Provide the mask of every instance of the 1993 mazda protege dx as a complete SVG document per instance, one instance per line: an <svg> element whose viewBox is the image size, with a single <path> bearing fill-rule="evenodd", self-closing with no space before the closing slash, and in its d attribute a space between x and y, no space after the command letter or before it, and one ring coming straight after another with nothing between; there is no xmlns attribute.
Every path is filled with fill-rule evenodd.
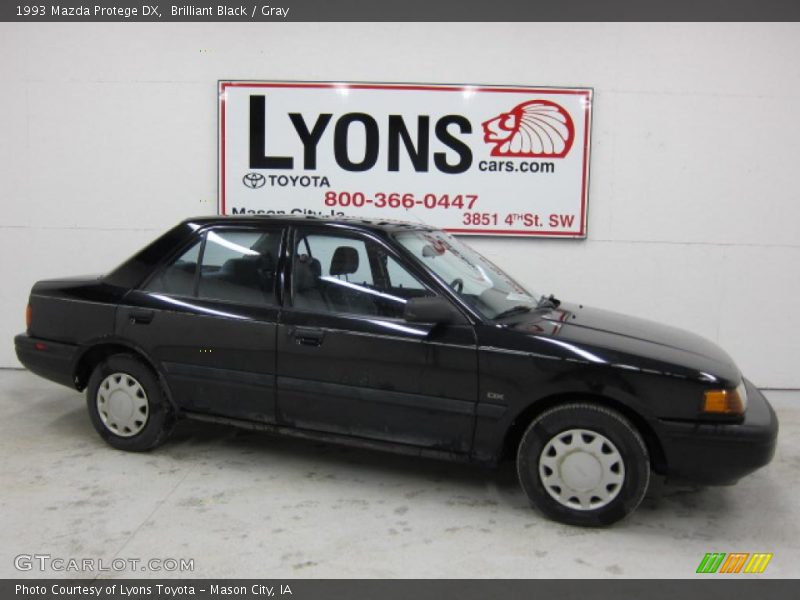
<svg viewBox="0 0 800 600"><path fill-rule="evenodd" d="M201 217L180 223L106 276L42 281L33 286L27 311L27 332L15 338L17 356L32 372L85 392L93 426L110 445L123 450L145 451L165 441L177 418L189 417L326 440L484 464L497 464L504 456L516 457L519 481L533 504L550 518L576 525L609 525L635 510L645 494L651 472L702 484L729 484L769 462L774 453L779 424L768 402L718 346L679 329L533 294L459 240L425 225L306 217Z"/></svg>

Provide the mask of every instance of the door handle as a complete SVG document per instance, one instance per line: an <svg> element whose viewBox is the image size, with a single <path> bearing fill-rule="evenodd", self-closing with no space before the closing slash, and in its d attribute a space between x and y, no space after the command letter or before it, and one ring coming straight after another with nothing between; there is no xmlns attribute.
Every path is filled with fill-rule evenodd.
<svg viewBox="0 0 800 600"><path fill-rule="evenodd" d="M149 324L153 320L155 312L151 310L130 310L130 320L131 324Z"/></svg>
<svg viewBox="0 0 800 600"><path fill-rule="evenodd" d="M324 336L324 331L321 329L301 327L296 327L291 333L297 344L308 346L321 346Z"/></svg>

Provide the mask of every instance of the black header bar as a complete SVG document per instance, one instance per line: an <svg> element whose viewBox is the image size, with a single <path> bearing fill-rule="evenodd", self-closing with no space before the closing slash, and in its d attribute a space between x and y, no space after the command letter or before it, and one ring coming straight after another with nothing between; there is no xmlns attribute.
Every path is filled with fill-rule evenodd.
<svg viewBox="0 0 800 600"><path fill-rule="evenodd" d="M0 4L0 21L34 22L237 22L534 22L579 21L633 22L640 21L800 21L800 1L796 0L247 0L187 1L163 3L158 0L6 0Z"/></svg>

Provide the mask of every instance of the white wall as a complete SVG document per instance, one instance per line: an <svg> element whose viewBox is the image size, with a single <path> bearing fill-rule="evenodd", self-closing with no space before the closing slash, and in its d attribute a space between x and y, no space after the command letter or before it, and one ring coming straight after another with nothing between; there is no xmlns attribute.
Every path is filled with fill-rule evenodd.
<svg viewBox="0 0 800 600"><path fill-rule="evenodd" d="M800 162L800 26L794 24L189 24L1 24L0 29L0 133L0 258L0 366L17 366L10 337L22 329L28 287L38 278L107 270L170 225L188 216L216 211L216 80L222 78L439 82L592 86L596 89L588 241L473 239L471 243L540 291L690 328L723 345L758 386L800 388L800 315L797 298L800 293L800 200L796 180Z"/></svg>

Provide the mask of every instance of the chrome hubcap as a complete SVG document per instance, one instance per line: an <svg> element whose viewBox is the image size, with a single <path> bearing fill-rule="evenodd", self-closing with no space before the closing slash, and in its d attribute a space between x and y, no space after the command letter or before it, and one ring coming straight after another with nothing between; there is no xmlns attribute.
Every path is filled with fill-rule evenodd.
<svg viewBox="0 0 800 600"><path fill-rule="evenodd" d="M550 496L564 506L577 510L593 510L608 505L619 493L625 477L624 462L617 448L608 438L594 431L583 429L571 429L560 433L548 440L539 458L539 472L542 483Z"/></svg>
<svg viewBox="0 0 800 600"><path fill-rule="evenodd" d="M139 433L146 425L149 413L149 406L146 394L141 384L129 374L118 372L108 376L101 382L97 392L96 403L97 409L102 422L113 433L121 437L130 437Z"/></svg>

